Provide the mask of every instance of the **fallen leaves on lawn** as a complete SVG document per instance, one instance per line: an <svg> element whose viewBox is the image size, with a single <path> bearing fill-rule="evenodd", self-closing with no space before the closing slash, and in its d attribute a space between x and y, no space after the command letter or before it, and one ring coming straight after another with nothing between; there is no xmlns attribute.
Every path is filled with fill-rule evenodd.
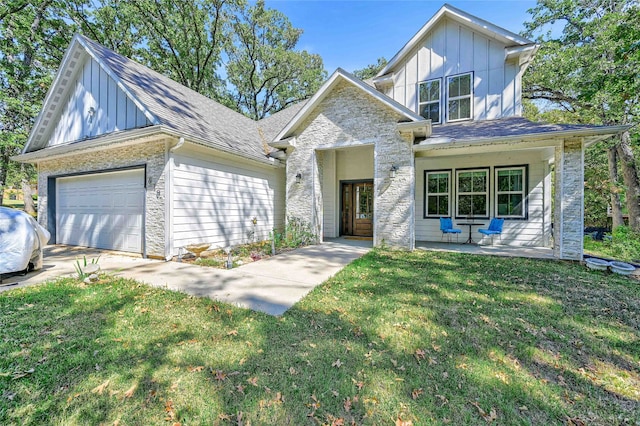
<svg viewBox="0 0 640 426"><path fill-rule="evenodd" d="M248 379L247 378L247 383L248 383L253 386L258 387L257 380L258 382L258 377L252 377Z"/></svg>
<svg viewBox="0 0 640 426"><path fill-rule="evenodd" d="M425 359L426 357L426 351L422 349L416 349L414 353L414 356L418 362L422 359Z"/></svg>
<svg viewBox="0 0 640 426"><path fill-rule="evenodd" d="M473 402L470 404L477 408L478 411L487 423L490 423L497 419L497 414L495 408L491 408L490 412L488 413L487 413L481 408L477 402Z"/></svg>
<svg viewBox="0 0 640 426"><path fill-rule="evenodd" d="M106 381L91 390L91 392L95 394L102 395L102 394L108 386L110 382L110 380L106 380Z"/></svg>
<svg viewBox="0 0 640 426"><path fill-rule="evenodd" d="M204 370L204 366L188 366L187 369L188 372L200 372Z"/></svg>
<svg viewBox="0 0 640 426"><path fill-rule="evenodd" d="M351 398L347 397L344 402L343 405L344 408L346 412L350 412L350 411L352 407L352 402Z"/></svg>
<svg viewBox="0 0 640 426"><path fill-rule="evenodd" d="M173 402L171 399L167 399L165 403L165 413L166 411L167 415L165 418L166 421L171 421L175 420L175 413L174 409Z"/></svg>
<svg viewBox="0 0 640 426"><path fill-rule="evenodd" d="M131 398L134 394L137 389L137 384L133 384L124 394L124 397L127 398Z"/></svg>
<svg viewBox="0 0 640 426"><path fill-rule="evenodd" d="M337 359L336 361L332 363L332 366L338 368L340 368L343 364L340 359Z"/></svg>
<svg viewBox="0 0 640 426"><path fill-rule="evenodd" d="M244 395L244 391L245 387L241 384L239 384L235 386L236 390L242 394Z"/></svg>
<svg viewBox="0 0 640 426"><path fill-rule="evenodd" d="M396 419L395 424L397 426L413 426L413 422L410 420L404 420L400 417Z"/></svg>
<svg viewBox="0 0 640 426"><path fill-rule="evenodd" d="M227 331L227 336L236 336L238 335L238 331L236 330L232 330L228 332Z"/></svg>
<svg viewBox="0 0 640 426"><path fill-rule="evenodd" d="M223 381L226 379L227 375L221 370L216 370L215 375L215 379L218 381Z"/></svg>
<svg viewBox="0 0 640 426"><path fill-rule="evenodd" d="M568 417L566 418L567 422L567 426L586 426L586 423L580 419L576 417L577 418L570 418Z"/></svg>
<svg viewBox="0 0 640 426"><path fill-rule="evenodd" d="M412 393L411 391L411 396L413 400L415 400L419 398L424 392L423 388L419 388L417 389L413 389Z"/></svg>

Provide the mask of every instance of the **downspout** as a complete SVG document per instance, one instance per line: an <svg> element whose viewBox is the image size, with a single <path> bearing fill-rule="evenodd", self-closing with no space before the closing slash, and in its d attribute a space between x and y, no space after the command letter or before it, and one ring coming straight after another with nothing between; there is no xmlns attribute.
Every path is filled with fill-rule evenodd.
<svg viewBox="0 0 640 426"><path fill-rule="evenodd" d="M173 183L174 159L174 153L184 145L185 141L184 137L180 137L177 144L173 147L165 151L165 163L167 166L167 174L165 182L165 259L168 261L172 259L173 255L173 241L174 237L173 232Z"/></svg>

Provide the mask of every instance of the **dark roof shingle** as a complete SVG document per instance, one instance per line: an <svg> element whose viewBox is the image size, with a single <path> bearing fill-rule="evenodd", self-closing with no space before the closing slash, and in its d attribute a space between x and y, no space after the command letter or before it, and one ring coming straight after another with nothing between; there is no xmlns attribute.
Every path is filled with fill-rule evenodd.
<svg viewBox="0 0 640 426"><path fill-rule="evenodd" d="M177 82L149 68L119 54L83 36L80 36L101 62L108 67L161 124L187 136L199 138L210 146L251 158L270 162L266 155L269 150L258 133L258 126L263 127L262 122L257 122ZM277 116L285 116L286 109L272 118L269 122L278 123ZM265 133L273 134L272 126L267 125Z"/></svg>

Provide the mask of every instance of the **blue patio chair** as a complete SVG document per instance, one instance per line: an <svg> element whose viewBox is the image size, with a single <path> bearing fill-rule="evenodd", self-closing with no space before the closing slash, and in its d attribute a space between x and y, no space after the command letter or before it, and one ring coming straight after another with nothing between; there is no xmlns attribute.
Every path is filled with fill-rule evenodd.
<svg viewBox="0 0 640 426"><path fill-rule="evenodd" d="M453 228L453 223L451 218L440 217L440 229L442 233L441 241L445 234L448 236L448 242L451 242L451 234L456 234L456 240L458 243L458 235L463 231L459 229Z"/></svg>
<svg viewBox="0 0 640 426"><path fill-rule="evenodd" d="M478 229L478 232L484 235L491 237L491 245L493 245L493 238L495 235L499 235L501 241L501 235L504 223L504 219L492 218L490 222L488 229Z"/></svg>

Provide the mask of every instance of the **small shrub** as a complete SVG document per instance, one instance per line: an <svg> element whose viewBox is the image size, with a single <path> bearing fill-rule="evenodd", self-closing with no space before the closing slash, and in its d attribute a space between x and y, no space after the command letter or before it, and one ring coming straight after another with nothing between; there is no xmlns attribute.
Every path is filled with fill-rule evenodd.
<svg viewBox="0 0 640 426"><path fill-rule="evenodd" d="M213 267L217 267L218 268L223 267L224 263L224 261L218 259L210 258L198 258L194 263L201 266Z"/></svg>
<svg viewBox="0 0 640 426"><path fill-rule="evenodd" d="M294 217L288 217L284 237L283 246L294 248L303 246L315 243L317 241L317 237L314 232L310 223L302 219Z"/></svg>
<svg viewBox="0 0 640 426"><path fill-rule="evenodd" d="M100 257L94 258L88 263L86 256L83 256L82 262L77 258L74 266L79 280L84 280L91 274L85 273L85 268L90 264L98 264Z"/></svg>
<svg viewBox="0 0 640 426"><path fill-rule="evenodd" d="M627 226L620 226L615 228L612 234L612 238L610 242L605 242L605 244L610 244L613 255L619 258L637 262L640 261L640 233L635 232Z"/></svg>

